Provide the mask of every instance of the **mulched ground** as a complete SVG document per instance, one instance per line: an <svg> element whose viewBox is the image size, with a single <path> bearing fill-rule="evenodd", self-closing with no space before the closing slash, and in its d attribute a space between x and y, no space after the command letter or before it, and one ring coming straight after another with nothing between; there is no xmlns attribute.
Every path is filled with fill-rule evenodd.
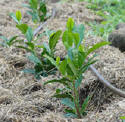
<svg viewBox="0 0 125 122"><path fill-rule="evenodd" d="M9 48L0 47L0 122L98 122L120 122L119 116L125 116L125 99L115 95L108 89L104 87L93 74L90 70L85 74L85 78L81 87L81 93L83 97L82 100L87 94L91 94L95 90L94 95L91 103L88 110L89 110L88 115L84 118L80 120L76 119L68 119L64 118L63 113L63 107L57 99L50 97L53 95L54 91L57 86L62 87L57 84L50 84L46 86L41 85L46 81L60 76L57 71L56 75L51 75L47 77L42 77L38 83L33 75L23 73L21 69L31 68L33 64L29 62L26 57L26 53L24 50L13 47ZM99 61L95 65L99 72L109 81L118 88L125 90L125 53L121 52L117 49L110 46L106 46L97 51L99 55L98 57ZM57 13L54 19L48 20L48 24L44 27L46 28L54 30L62 29L63 31L65 28L66 22L69 17L73 17L77 23L84 23L89 22L96 21L100 22L102 19L86 8L87 3L84 2L80 3L66 3L62 4L58 3L48 3L49 10L56 7ZM0 0L0 35L4 35L9 37L20 34L15 27L15 24L12 20L8 15L10 12L14 12L19 9L23 14L25 22L31 25L35 28L33 23L30 21L30 17L27 16L26 11L21 5L26 0L19 0L21 1L13 0ZM102 40L100 37L86 34L92 29L85 24L86 31L85 36L86 44L93 44ZM60 40L57 46L56 55L65 56L65 50ZM47 41L47 38L40 39L46 41Z"/></svg>

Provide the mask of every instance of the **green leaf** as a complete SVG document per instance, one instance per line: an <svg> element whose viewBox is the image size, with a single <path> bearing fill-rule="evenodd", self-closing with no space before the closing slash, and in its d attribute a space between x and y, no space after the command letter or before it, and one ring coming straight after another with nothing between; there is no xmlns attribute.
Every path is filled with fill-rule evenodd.
<svg viewBox="0 0 125 122"><path fill-rule="evenodd" d="M23 71L24 73L35 74L35 70L33 69L24 69Z"/></svg>
<svg viewBox="0 0 125 122"><path fill-rule="evenodd" d="M37 9L38 5L38 1L36 0L30 0L30 2L29 2L31 6L31 8L36 9Z"/></svg>
<svg viewBox="0 0 125 122"><path fill-rule="evenodd" d="M41 62L39 58L33 54L32 53L29 57L28 55L28 59L35 64L41 64Z"/></svg>
<svg viewBox="0 0 125 122"><path fill-rule="evenodd" d="M44 22L47 12L46 4L44 2L40 2L40 8L38 10L41 23L43 20Z"/></svg>
<svg viewBox="0 0 125 122"><path fill-rule="evenodd" d="M81 75L75 82L75 87L76 89L80 86L82 82L83 76Z"/></svg>
<svg viewBox="0 0 125 122"><path fill-rule="evenodd" d="M0 36L0 40L1 39L4 41L8 42L8 39L4 36Z"/></svg>
<svg viewBox="0 0 125 122"><path fill-rule="evenodd" d="M73 99L71 95L63 93L64 94L56 94L51 97L53 97L60 98L64 98L62 99L66 98Z"/></svg>
<svg viewBox="0 0 125 122"><path fill-rule="evenodd" d="M15 22L19 24L19 21L17 19L15 14L14 13L10 13L9 15Z"/></svg>
<svg viewBox="0 0 125 122"><path fill-rule="evenodd" d="M22 40L13 40L10 45L10 46L18 42L18 43L23 42L24 42L23 38Z"/></svg>
<svg viewBox="0 0 125 122"><path fill-rule="evenodd" d="M67 27L68 31L72 31L74 26L74 20L71 18L69 18L67 22Z"/></svg>
<svg viewBox="0 0 125 122"><path fill-rule="evenodd" d="M15 26L23 33L21 34L26 34L26 33L28 29L28 25L26 24L19 24Z"/></svg>
<svg viewBox="0 0 125 122"><path fill-rule="evenodd" d="M30 42L26 42L27 46L33 51L35 47L34 43Z"/></svg>
<svg viewBox="0 0 125 122"><path fill-rule="evenodd" d="M18 42L16 41L15 41L18 36L14 36L8 40L7 44L10 46L15 42L13 41Z"/></svg>
<svg viewBox="0 0 125 122"><path fill-rule="evenodd" d="M31 16L32 16L32 20L35 24L36 23L39 21L39 17L37 11L32 11L34 12L30 11L27 11L27 14Z"/></svg>
<svg viewBox="0 0 125 122"><path fill-rule="evenodd" d="M63 115L66 117L68 117L77 118L77 116L73 110L71 109L65 109L66 114Z"/></svg>
<svg viewBox="0 0 125 122"><path fill-rule="evenodd" d="M28 27L26 34L26 38L30 43L32 41L33 37L33 32L31 27Z"/></svg>
<svg viewBox="0 0 125 122"><path fill-rule="evenodd" d="M60 57L58 55L56 58L56 65L59 65L60 63Z"/></svg>
<svg viewBox="0 0 125 122"><path fill-rule="evenodd" d="M67 77L74 78L75 77L73 72L72 71L72 70L68 64L66 68L67 76Z"/></svg>
<svg viewBox="0 0 125 122"><path fill-rule="evenodd" d="M21 21L22 16L20 11L16 11L16 17L19 22Z"/></svg>
<svg viewBox="0 0 125 122"><path fill-rule="evenodd" d="M67 113L70 113L75 114L75 112L71 109L65 109L66 114Z"/></svg>
<svg viewBox="0 0 125 122"><path fill-rule="evenodd" d="M55 50L54 49L61 35L62 31L58 30L60 31L54 32L56 33L51 34L49 41L49 46L51 50Z"/></svg>
<svg viewBox="0 0 125 122"><path fill-rule="evenodd" d="M42 46L43 50L42 55L46 55L45 54L51 55L51 51L49 47L46 43L43 43L43 48Z"/></svg>
<svg viewBox="0 0 125 122"><path fill-rule="evenodd" d="M101 42L100 42L92 46L93 47L89 49L87 53L87 55L88 55L101 47L105 45L107 45L111 43L107 41L103 41Z"/></svg>
<svg viewBox="0 0 125 122"><path fill-rule="evenodd" d="M80 68L79 75L81 72L81 74L85 72L89 67L89 66L93 64L98 60L92 60L94 61L90 61L88 62Z"/></svg>
<svg viewBox="0 0 125 122"><path fill-rule="evenodd" d="M79 46L80 38L78 33L74 33L73 36L74 34L74 43L76 48L80 47Z"/></svg>
<svg viewBox="0 0 125 122"><path fill-rule="evenodd" d="M59 70L62 74L63 75L67 74L66 73L67 62L68 61L64 60L60 63L59 68Z"/></svg>
<svg viewBox="0 0 125 122"><path fill-rule="evenodd" d="M25 49L25 50L33 53L34 52L30 49L26 47L19 45L15 47L21 48L24 49Z"/></svg>
<svg viewBox="0 0 125 122"><path fill-rule="evenodd" d="M88 105L89 99L90 101L90 96L87 96L87 97L84 101L82 105L82 106L81 112L83 115Z"/></svg>
<svg viewBox="0 0 125 122"><path fill-rule="evenodd" d="M120 119L125 119L125 116L121 116Z"/></svg>
<svg viewBox="0 0 125 122"><path fill-rule="evenodd" d="M68 55L75 67L78 68L79 66L78 62L79 64L78 59L79 61L78 57L79 59L78 52L79 54L78 49L72 49L72 48L68 50Z"/></svg>
<svg viewBox="0 0 125 122"><path fill-rule="evenodd" d="M68 86L68 83L66 83L70 81L69 80L65 78L63 78L58 80L56 79L55 79L45 82L44 85L51 83L60 83L64 85Z"/></svg>
<svg viewBox="0 0 125 122"><path fill-rule="evenodd" d="M78 52L78 63L79 67L83 67L82 66L85 61L86 57L86 53L84 52Z"/></svg>
<svg viewBox="0 0 125 122"><path fill-rule="evenodd" d="M67 118L72 118L70 117L74 118L77 118L77 115L72 113L67 113L63 115Z"/></svg>
<svg viewBox="0 0 125 122"><path fill-rule="evenodd" d="M75 66L69 57L67 60L69 62L67 62L69 65L71 69L75 76L77 76L77 70Z"/></svg>
<svg viewBox="0 0 125 122"><path fill-rule="evenodd" d="M79 24L81 25L75 25L73 29L73 32L78 33L80 38L79 42L79 46L80 45L84 37L84 32L85 28L83 24Z"/></svg>
<svg viewBox="0 0 125 122"><path fill-rule="evenodd" d="M56 65L56 61L51 57L47 55L44 55L44 57L48 59L54 66L56 66L57 69L59 67Z"/></svg>
<svg viewBox="0 0 125 122"><path fill-rule="evenodd" d="M70 101L72 100L68 98L65 98L61 100L61 103L74 110L75 110L75 106L74 102Z"/></svg>
<svg viewBox="0 0 125 122"><path fill-rule="evenodd" d="M71 32L66 31L63 33L62 40L64 45L67 50L72 47L74 39L73 33Z"/></svg>

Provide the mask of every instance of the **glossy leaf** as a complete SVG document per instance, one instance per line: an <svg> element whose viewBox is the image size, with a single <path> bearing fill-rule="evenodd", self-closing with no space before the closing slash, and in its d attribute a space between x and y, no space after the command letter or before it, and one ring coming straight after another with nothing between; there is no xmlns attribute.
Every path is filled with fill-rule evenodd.
<svg viewBox="0 0 125 122"><path fill-rule="evenodd" d="M15 26L23 33L21 34L26 34L26 33L28 29L28 25L26 24L19 24Z"/></svg>
<svg viewBox="0 0 125 122"><path fill-rule="evenodd" d="M57 56L56 61L56 65L59 65L60 63L60 58L61 57Z"/></svg>
<svg viewBox="0 0 125 122"><path fill-rule="evenodd" d="M26 73L35 74L35 70L33 69L24 69L23 72Z"/></svg>
<svg viewBox="0 0 125 122"><path fill-rule="evenodd" d="M56 94L51 97L62 98L64 99L65 98L73 99L71 95L63 93L61 94Z"/></svg>
<svg viewBox="0 0 125 122"><path fill-rule="evenodd" d="M29 2L31 6L31 8L37 9L38 5L38 0L30 0L30 2Z"/></svg>
<svg viewBox="0 0 125 122"><path fill-rule="evenodd" d="M15 47L21 48L27 50L25 51L34 52L32 50L26 47L19 45Z"/></svg>
<svg viewBox="0 0 125 122"><path fill-rule="evenodd" d="M16 41L15 41L18 36L14 36L12 37L8 40L7 44L10 46L15 42L13 41L18 42Z"/></svg>
<svg viewBox="0 0 125 122"><path fill-rule="evenodd" d="M64 45L67 50L72 47L74 39L73 34L72 32L65 31L63 34L62 40Z"/></svg>
<svg viewBox="0 0 125 122"><path fill-rule="evenodd" d="M77 118L77 116L73 110L69 109L65 109L66 114L63 115L68 118L68 117Z"/></svg>
<svg viewBox="0 0 125 122"><path fill-rule="evenodd" d="M101 47L105 45L107 45L111 43L107 41L103 41L101 42L100 42L92 46L93 47L89 49L87 53L87 55L88 55Z"/></svg>
<svg viewBox="0 0 125 122"><path fill-rule="evenodd" d="M74 110L75 109L75 105L74 102L70 101L72 100L68 98L65 98L61 100L61 103Z"/></svg>
<svg viewBox="0 0 125 122"><path fill-rule="evenodd" d="M28 27L26 34L26 38L30 43L32 41L33 37L33 32L31 27Z"/></svg>
<svg viewBox="0 0 125 122"><path fill-rule="evenodd" d="M16 18L20 23L22 16L20 11L16 11Z"/></svg>
<svg viewBox="0 0 125 122"><path fill-rule="evenodd" d="M74 43L76 48L80 47L79 46L80 38L78 33L74 33L73 36L74 34Z"/></svg>
<svg viewBox="0 0 125 122"><path fill-rule="evenodd" d="M57 64L56 66L56 61L51 57L47 55L44 55L44 57L48 59L52 64L58 68Z"/></svg>
<svg viewBox="0 0 125 122"><path fill-rule="evenodd" d="M19 21L17 19L15 14L13 13L11 13L9 14L12 19L17 23L19 24Z"/></svg>
<svg viewBox="0 0 125 122"><path fill-rule="evenodd" d="M80 86L82 82L83 76L82 75L76 80L75 81L75 87L76 89Z"/></svg>
<svg viewBox="0 0 125 122"><path fill-rule="evenodd" d="M56 33L51 34L49 41L49 46L51 50L55 50L54 49L61 35L62 31L58 30L60 31L54 32Z"/></svg>
<svg viewBox="0 0 125 122"><path fill-rule="evenodd" d="M26 42L27 46L32 50L34 50L35 46L34 43L30 42Z"/></svg>
<svg viewBox="0 0 125 122"><path fill-rule="evenodd" d="M67 27L68 31L72 31L72 30L74 26L74 20L71 18L69 18L67 22Z"/></svg>
<svg viewBox="0 0 125 122"><path fill-rule="evenodd" d="M28 55L28 59L35 64L41 64L41 62L39 58L33 54L32 53L29 57Z"/></svg>
<svg viewBox="0 0 125 122"><path fill-rule="evenodd" d="M77 76L77 70L75 66L69 57L68 60L67 60L70 67L75 76Z"/></svg>
<svg viewBox="0 0 125 122"><path fill-rule="evenodd" d="M85 29L83 24L79 24L81 25L75 25L73 29L73 32L78 33L80 38L79 42L79 46L80 45L84 37L84 31Z"/></svg>
<svg viewBox="0 0 125 122"><path fill-rule="evenodd" d="M59 71L63 74L61 75L65 75L66 74L67 62L68 61L64 60L60 63L59 67Z"/></svg>
<svg viewBox="0 0 125 122"><path fill-rule="evenodd" d="M90 96L87 96L87 97L84 101L82 105L82 106L81 112L83 115L88 105L89 99L90 101Z"/></svg>
<svg viewBox="0 0 125 122"><path fill-rule="evenodd" d="M51 55L51 51L49 47L50 46L45 43L43 43L43 48L42 46L43 50L42 55L49 54L47 55Z"/></svg>

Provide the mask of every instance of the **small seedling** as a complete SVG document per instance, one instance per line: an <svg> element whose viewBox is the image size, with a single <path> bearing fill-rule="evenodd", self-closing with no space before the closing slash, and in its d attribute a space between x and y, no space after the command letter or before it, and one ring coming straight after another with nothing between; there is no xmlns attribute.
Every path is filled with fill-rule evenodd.
<svg viewBox="0 0 125 122"><path fill-rule="evenodd" d="M60 59L60 57L57 57L56 60L53 58L47 55L43 56L45 57L54 65L55 65L62 75L62 78L60 79L56 79L48 81L44 83L45 85L49 83L59 83L64 85L64 88L59 89L58 87L56 90L56 92L53 97L60 98L61 98L61 103L67 106L67 107L65 110L66 114L64 115L67 117L73 117L82 118L85 114L86 116L86 108L88 104L90 97L89 95L84 101L82 105L81 105L79 99L80 101L79 91L81 82L82 82L83 77L83 73L85 73L91 64L95 63L97 61L94 59L96 55L95 54L91 57L89 57L89 54L93 53L94 51L103 46L108 44L110 43L105 41L101 42L100 42L94 45L90 48L89 47L85 47L85 45L83 41L84 33L84 25L77 25L75 24L73 19L71 18L69 18L67 22L67 28L64 32L62 36L62 41L64 45L67 52L67 54L63 60ZM51 42L51 48L52 46L53 42L52 44Z"/></svg>
<svg viewBox="0 0 125 122"><path fill-rule="evenodd" d="M45 2L42 0L29 0L29 4L24 4L22 5L30 10L27 11L28 15L32 16L32 18L33 22L37 23L38 22L42 22L46 20L47 18L47 10Z"/></svg>
<svg viewBox="0 0 125 122"><path fill-rule="evenodd" d="M24 72L26 73L30 73L34 74L37 79L40 79L40 76L48 76L48 74L54 73L56 68L55 67L55 66L51 64L51 63L48 59L44 57L45 54L53 58L56 58L54 57L55 49L56 45L60 37L61 33L61 31L60 30L56 32L52 33L53 32L46 29L46 31L41 35L47 35L45 36L49 37L49 44L48 44L44 42L43 43L42 45L38 45L36 41L34 40L33 29L26 24L22 22L22 16L20 11L17 11L16 14L12 13L10 14L11 16L15 21L17 23L16 26L25 37L26 39L25 41L24 39L20 45L16 45L16 47L24 49L32 54L29 56L28 57L29 60L34 63L34 69L25 69ZM40 49L38 50L44 50L40 52L42 53L37 52L38 48Z"/></svg>

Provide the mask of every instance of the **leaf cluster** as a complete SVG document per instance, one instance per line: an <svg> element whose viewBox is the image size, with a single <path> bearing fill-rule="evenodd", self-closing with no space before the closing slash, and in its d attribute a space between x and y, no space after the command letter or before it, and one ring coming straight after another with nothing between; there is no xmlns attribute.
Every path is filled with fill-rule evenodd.
<svg viewBox="0 0 125 122"><path fill-rule="evenodd" d="M40 79L40 76L48 76L48 74L52 74L55 73L56 69L54 65L52 65L50 61L46 58L44 56L45 54L54 58L54 54L56 45L59 39L61 32L62 31L52 32L48 30L46 30L43 34L42 32L42 36L45 35L49 37L49 44L48 44L44 42L43 43L42 45L38 45L37 43L38 37L36 40L34 37L34 32L32 28L26 24L22 22L22 15L20 11L16 11L16 13L11 13L10 15L16 23L16 28L23 34L26 39L26 40L23 39L17 40L18 36L15 36L9 39L3 36L0 37L3 41L4 40L2 44L0 45L9 47L13 45L17 47L17 48L21 48L31 53L30 54L28 57L29 60L34 63L34 68L32 69L25 69L24 72L26 73L30 73L34 74L34 76L38 79ZM38 53L38 50L40 50L42 51Z"/></svg>
<svg viewBox="0 0 125 122"><path fill-rule="evenodd" d="M29 4L23 4L23 6L29 9L27 12L28 15L32 16L32 18L33 22L37 23L38 22L42 22L46 20L47 18L47 11L46 2L45 4L44 0L29 0L28 3Z"/></svg>
<svg viewBox="0 0 125 122"><path fill-rule="evenodd" d="M90 47L85 47L85 45L83 41L84 35L84 25L76 25L73 19L71 18L69 18L67 22L66 29L63 33L62 36L62 41L64 45L67 52L67 54L63 60L60 59L60 57L57 57L56 60L53 58L47 55L44 56L52 63L52 64L56 66L56 67L60 72L61 73L63 78L61 79L56 79L46 82L45 85L49 83L57 83L65 85L63 89L58 89L57 87L54 97L61 98L61 103L67 106L69 108L65 109L66 115L67 116L80 118L86 114L86 108L90 97L88 96L84 101L82 105L80 105L79 98L79 91L80 87L83 77L83 73L88 69L90 65L96 62L96 60L94 59L96 55L95 54L91 57L89 57L89 54L93 53L94 51L103 46L109 44L109 42L104 42L106 41L100 42L98 43L89 48Z"/></svg>

